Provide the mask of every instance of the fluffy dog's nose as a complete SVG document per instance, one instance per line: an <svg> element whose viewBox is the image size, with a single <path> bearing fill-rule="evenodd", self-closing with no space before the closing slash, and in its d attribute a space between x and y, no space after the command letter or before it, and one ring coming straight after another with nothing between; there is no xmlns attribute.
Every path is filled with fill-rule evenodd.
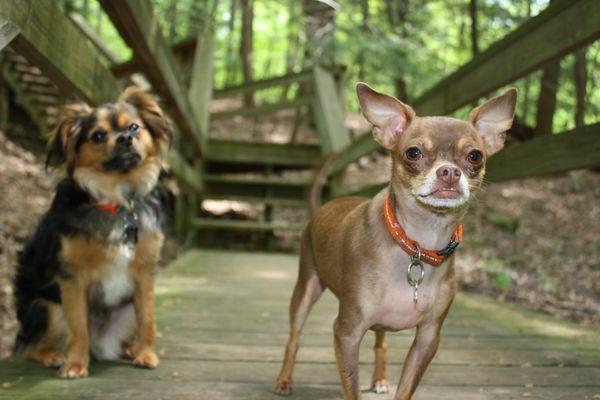
<svg viewBox="0 0 600 400"><path fill-rule="evenodd" d="M126 133L121 135L116 139L117 144L128 147L131 146L133 138L130 134Z"/></svg>
<svg viewBox="0 0 600 400"><path fill-rule="evenodd" d="M440 166L436 172L437 177L443 182L449 185L453 184L459 180L461 176L461 171L459 168L449 165Z"/></svg>

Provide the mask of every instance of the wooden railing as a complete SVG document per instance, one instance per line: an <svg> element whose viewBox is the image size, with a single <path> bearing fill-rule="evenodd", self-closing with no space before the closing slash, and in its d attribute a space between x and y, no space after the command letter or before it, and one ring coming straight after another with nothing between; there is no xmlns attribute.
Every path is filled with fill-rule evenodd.
<svg viewBox="0 0 600 400"><path fill-rule="evenodd" d="M554 2L537 16L531 19L478 55L472 60L444 79L411 103L419 115L436 115L447 114L488 94L499 88L528 74L545 64L592 42L600 37L600 6L597 0L563 0ZM509 146L490 159L488 168L490 180L508 179L577 168L600 165L597 145L580 148L560 147L568 141L575 143L589 143L595 141L589 132L599 129L597 124L570 132L563 137L559 135L547 136L519 146ZM377 149L378 145L372 138L370 133L366 133L347 146L332 164L328 175L339 176L347 166ZM347 194L372 195L384 185L373 185L363 189L348 191L341 189L333 192L334 197ZM544 146L560 151L560 167L547 168L553 162L556 153L548 150ZM518 169L511 163L518 161Z"/></svg>

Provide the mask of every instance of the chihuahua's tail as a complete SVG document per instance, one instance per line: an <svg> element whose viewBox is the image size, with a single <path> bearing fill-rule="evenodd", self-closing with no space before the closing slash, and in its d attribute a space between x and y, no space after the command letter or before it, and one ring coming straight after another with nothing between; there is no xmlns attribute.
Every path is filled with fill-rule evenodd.
<svg viewBox="0 0 600 400"><path fill-rule="evenodd" d="M315 174L310 187L308 200L309 202L309 207L311 215L322 205L322 191L327 182L327 179L331 168L341 153L341 151L333 151L325 157L322 160L315 170Z"/></svg>

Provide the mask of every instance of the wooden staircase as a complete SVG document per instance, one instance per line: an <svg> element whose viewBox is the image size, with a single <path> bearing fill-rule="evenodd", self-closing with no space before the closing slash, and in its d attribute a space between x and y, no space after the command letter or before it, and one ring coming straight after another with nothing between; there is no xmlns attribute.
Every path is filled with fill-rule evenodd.
<svg viewBox="0 0 600 400"><path fill-rule="evenodd" d="M39 129L42 134L48 133L57 123L61 108L65 101L65 97L58 88L39 68L30 64L25 57L14 52L8 49L2 51L1 77L4 81L13 92L17 101L28 114Z"/></svg>
<svg viewBox="0 0 600 400"><path fill-rule="evenodd" d="M316 127L316 135L319 139L320 144L278 143L211 138L207 142L204 154L202 175L203 183L202 200L222 200L246 203L260 210L253 218L245 219L234 213L226 213L224 218L201 211L199 216L192 219L188 224L188 232L202 238L199 244L213 247L225 235L233 235L241 240L259 237L258 242L273 243L274 236L298 235L303 228L308 217L308 193L313 181L316 170L327 152L349 142L349 135L342 121L332 119L343 115L342 103L338 96L343 84L342 73L319 68L291 75L224 89L215 93L215 98L241 96L246 93L301 82L308 87L309 96L304 95L300 100L288 100L218 112L211 115L213 119L244 117L240 121L246 121L286 109L297 110L301 107L312 106L312 112L303 115L314 115L315 121L306 121ZM336 90L320 90L316 80L327 80L323 87ZM328 111L322 108L322 103L327 103Z"/></svg>

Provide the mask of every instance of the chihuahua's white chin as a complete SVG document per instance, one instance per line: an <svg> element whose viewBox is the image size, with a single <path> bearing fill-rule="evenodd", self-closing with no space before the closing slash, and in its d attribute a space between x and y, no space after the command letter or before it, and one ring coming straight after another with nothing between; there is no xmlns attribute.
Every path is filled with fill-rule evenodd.
<svg viewBox="0 0 600 400"><path fill-rule="evenodd" d="M426 196L420 195L415 196L418 202L430 207L448 209L458 208L464 206L468 200L468 196L461 194L461 196L457 198L438 198L431 195Z"/></svg>

